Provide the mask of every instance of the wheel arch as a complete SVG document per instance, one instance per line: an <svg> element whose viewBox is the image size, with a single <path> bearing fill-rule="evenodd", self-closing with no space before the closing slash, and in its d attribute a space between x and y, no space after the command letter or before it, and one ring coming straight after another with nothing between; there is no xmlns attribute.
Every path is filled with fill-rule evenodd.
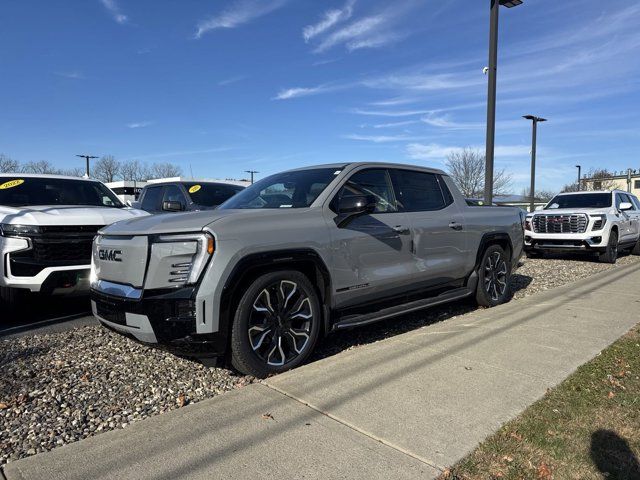
<svg viewBox="0 0 640 480"><path fill-rule="evenodd" d="M297 249L293 250L283 250L269 251L252 254L244 257L237 262L225 283L221 298L219 316L219 331L229 339L236 305L245 290L254 279L265 273L284 270L295 270L305 274L316 288L322 309L323 323L322 336L328 332L331 300L331 280L328 268L319 254L314 249Z"/></svg>
<svg viewBox="0 0 640 480"><path fill-rule="evenodd" d="M481 239L476 256L475 269L479 267L483 255L487 248L492 245L499 245L508 253L508 257L511 263L514 249L511 238L508 233L502 232L490 232L484 234Z"/></svg>

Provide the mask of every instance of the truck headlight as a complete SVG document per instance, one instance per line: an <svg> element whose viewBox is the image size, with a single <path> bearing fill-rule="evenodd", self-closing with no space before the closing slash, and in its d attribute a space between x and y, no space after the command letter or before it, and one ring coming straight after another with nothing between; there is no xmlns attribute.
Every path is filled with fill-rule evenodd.
<svg viewBox="0 0 640 480"><path fill-rule="evenodd" d="M147 277L155 284L161 282L169 286L181 286L197 283L209 260L213 256L215 249L214 237L207 233L198 234L162 235L153 238L151 246L151 255Z"/></svg>
<svg viewBox="0 0 640 480"><path fill-rule="evenodd" d="M11 236L14 237L18 237L28 235L36 235L41 233L39 226L27 225L12 224L2 223L0 226L0 234L7 237Z"/></svg>

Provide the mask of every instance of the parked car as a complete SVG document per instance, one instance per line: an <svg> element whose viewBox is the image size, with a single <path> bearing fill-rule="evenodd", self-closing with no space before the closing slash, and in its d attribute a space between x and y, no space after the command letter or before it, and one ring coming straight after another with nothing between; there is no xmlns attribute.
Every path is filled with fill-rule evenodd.
<svg viewBox="0 0 640 480"><path fill-rule="evenodd" d="M220 205L237 193L243 190L243 186L224 183L206 182L171 181L148 184L144 187L137 202L132 205L153 214L171 212L195 211L213 209Z"/></svg>
<svg viewBox="0 0 640 480"><path fill-rule="evenodd" d="M88 292L92 241L99 229L116 221L143 216L148 214L124 206L113 192L98 181L62 176L18 174L0 174L0 268L0 297L10 308L17 305L23 293L28 291L52 294L62 294Z"/></svg>
<svg viewBox="0 0 640 480"><path fill-rule="evenodd" d="M145 218L121 222L101 230L93 245L92 311L104 326L150 344L160 344L184 355L200 357L230 355L232 364L240 371L261 377L300 365L308 358L321 335L366 324L437 304L474 297L480 305L491 307L510 299L511 274L523 250L523 229L518 209L503 207L470 208L450 178L440 170L393 164L355 163L326 165L289 171L260 180L212 211Z"/></svg>
<svg viewBox="0 0 640 480"><path fill-rule="evenodd" d="M587 191L558 194L542 209L527 215L525 230L525 250L528 257L540 257L546 252L580 252L597 254L601 262L615 263L620 250L629 249L636 255L640 255L640 202L636 196L625 191L616 190L612 191Z"/></svg>

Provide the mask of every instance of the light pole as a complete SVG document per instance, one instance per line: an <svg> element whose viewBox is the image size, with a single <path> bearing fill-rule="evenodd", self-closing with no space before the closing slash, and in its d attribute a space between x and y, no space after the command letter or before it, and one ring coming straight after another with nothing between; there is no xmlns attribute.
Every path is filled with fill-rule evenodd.
<svg viewBox="0 0 640 480"><path fill-rule="evenodd" d="M542 122L548 121L543 118L530 115L526 115L522 117L532 121L532 138L531 161L531 169L530 198L530 212L534 212L535 192L535 172L537 137L537 123Z"/></svg>
<svg viewBox="0 0 640 480"><path fill-rule="evenodd" d="M580 191L581 191L581 165L576 165L576 167L578 170L578 175L577 190Z"/></svg>
<svg viewBox="0 0 640 480"><path fill-rule="evenodd" d="M258 171L250 170L246 170L245 173L249 173L251 177L251 184L255 183L254 182L254 174L260 173Z"/></svg>
<svg viewBox="0 0 640 480"><path fill-rule="evenodd" d="M90 168L89 163L91 159L95 159L100 157L96 156L89 155L83 154L85 155L76 155L77 157L84 158L86 161L86 175L88 179L90 175Z"/></svg>
<svg viewBox="0 0 640 480"><path fill-rule="evenodd" d="M485 204L491 205L493 200L493 181L494 159L495 127L496 99L497 60L498 54L498 31L499 9L501 5L509 8L516 7L524 2L521 0L490 0L490 29L488 79L487 125L486 137L485 174L484 197Z"/></svg>

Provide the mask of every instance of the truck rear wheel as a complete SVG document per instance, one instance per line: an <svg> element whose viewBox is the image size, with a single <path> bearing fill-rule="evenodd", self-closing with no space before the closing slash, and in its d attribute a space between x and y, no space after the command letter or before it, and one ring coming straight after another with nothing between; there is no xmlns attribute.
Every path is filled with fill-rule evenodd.
<svg viewBox="0 0 640 480"><path fill-rule="evenodd" d="M478 268L478 283L476 291L476 301L480 306L491 307L501 304L507 301L511 293L511 273L510 262L504 249L498 245L491 245L485 250Z"/></svg>
<svg viewBox="0 0 640 480"><path fill-rule="evenodd" d="M604 252L599 254L599 262L604 263L615 264L618 257L618 235L616 231L611 231L608 244Z"/></svg>
<svg viewBox="0 0 640 480"><path fill-rule="evenodd" d="M242 297L236 310L231 333L231 364L241 372L261 378L299 366L306 361L312 352L319 336L322 316L319 299L314 287L305 275L297 271L280 271L262 275L253 281Z"/></svg>
<svg viewBox="0 0 640 480"><path fill-rule="evenodd" d="M640 256L640 237L636 243L635 243L633 248L631 251L632 255L639 256Z"/></svg>

